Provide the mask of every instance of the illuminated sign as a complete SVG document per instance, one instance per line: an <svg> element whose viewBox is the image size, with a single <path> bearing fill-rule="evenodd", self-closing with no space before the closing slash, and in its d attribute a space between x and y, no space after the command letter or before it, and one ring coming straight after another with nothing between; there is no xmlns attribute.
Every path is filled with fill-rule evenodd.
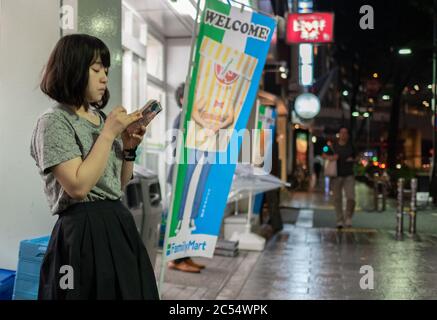
<svg viewBox="0 0 437 320"><path fill-rule="evenodd" d="M318 97L313 94L309 93L304 93L300 95L299 95L296 100L295 102L294 109L297 114L300 118L308 120L314 118L320 111L320 101Z"/></svg>
<svg viewBox="0 0 437 320"><path fill-rule="evenodd" d="M333 41L333 27L334 15L331 13L309 13L303 14L291 13L288 15L287 26L287 34L286 38L288 43L328 43Z"/></svg>

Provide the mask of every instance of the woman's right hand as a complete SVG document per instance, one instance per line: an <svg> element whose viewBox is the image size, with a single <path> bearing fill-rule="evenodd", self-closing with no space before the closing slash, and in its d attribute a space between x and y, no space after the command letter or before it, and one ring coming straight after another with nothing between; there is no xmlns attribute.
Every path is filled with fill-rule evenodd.
<svg viewBox="0 0 437 320"><path fill-rule="evenodd" d="M104 126L103 131L113 139L120 135L130 124L142 118L142 114L139 110L128 115L126 109L121 106L117 106L108 115Z"/></svg>

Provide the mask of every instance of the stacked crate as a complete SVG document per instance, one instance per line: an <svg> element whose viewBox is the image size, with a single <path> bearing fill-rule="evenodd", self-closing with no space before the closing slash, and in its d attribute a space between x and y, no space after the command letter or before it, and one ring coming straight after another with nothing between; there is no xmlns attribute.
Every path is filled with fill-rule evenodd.
<svg viewBox="0 0 437 320"><path fill-rule="evenodd" d="M39 280L40 274L40 269L49 241L49 236L20 241L19 259L13 294L13 300L36 300L38 295Z"/></svg>
<svg viewBox="0 0 437 320"><path fill-rule="evenodd" d="M0 269L0 300L11 300L13 292L14 283L15 275L15 271L8 270L4 269Z"/></svg>

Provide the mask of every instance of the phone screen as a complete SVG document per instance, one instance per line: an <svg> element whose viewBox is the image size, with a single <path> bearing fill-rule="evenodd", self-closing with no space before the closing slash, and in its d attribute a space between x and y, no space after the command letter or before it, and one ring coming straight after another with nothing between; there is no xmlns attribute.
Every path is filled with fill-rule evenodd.
<svg viewBox="0 0 437 320"><path fill-rule="evenodd" d="M146 104L143 108L142 113L143 117L140 121L144 124L147 125L160 111L161 113L162 108L159 102L155 100L152 100Z"/></svg>

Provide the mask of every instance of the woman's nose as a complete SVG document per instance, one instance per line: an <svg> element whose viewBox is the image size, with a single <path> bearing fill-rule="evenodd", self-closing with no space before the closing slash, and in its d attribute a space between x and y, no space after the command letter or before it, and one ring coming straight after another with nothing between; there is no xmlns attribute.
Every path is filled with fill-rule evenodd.
<svg viewBox="0 0 437 320"><path fill-rule="evenodd" d="M106 83L108 82L108 78L106 74L104 74L101 78L101 82Z"/></svg>

